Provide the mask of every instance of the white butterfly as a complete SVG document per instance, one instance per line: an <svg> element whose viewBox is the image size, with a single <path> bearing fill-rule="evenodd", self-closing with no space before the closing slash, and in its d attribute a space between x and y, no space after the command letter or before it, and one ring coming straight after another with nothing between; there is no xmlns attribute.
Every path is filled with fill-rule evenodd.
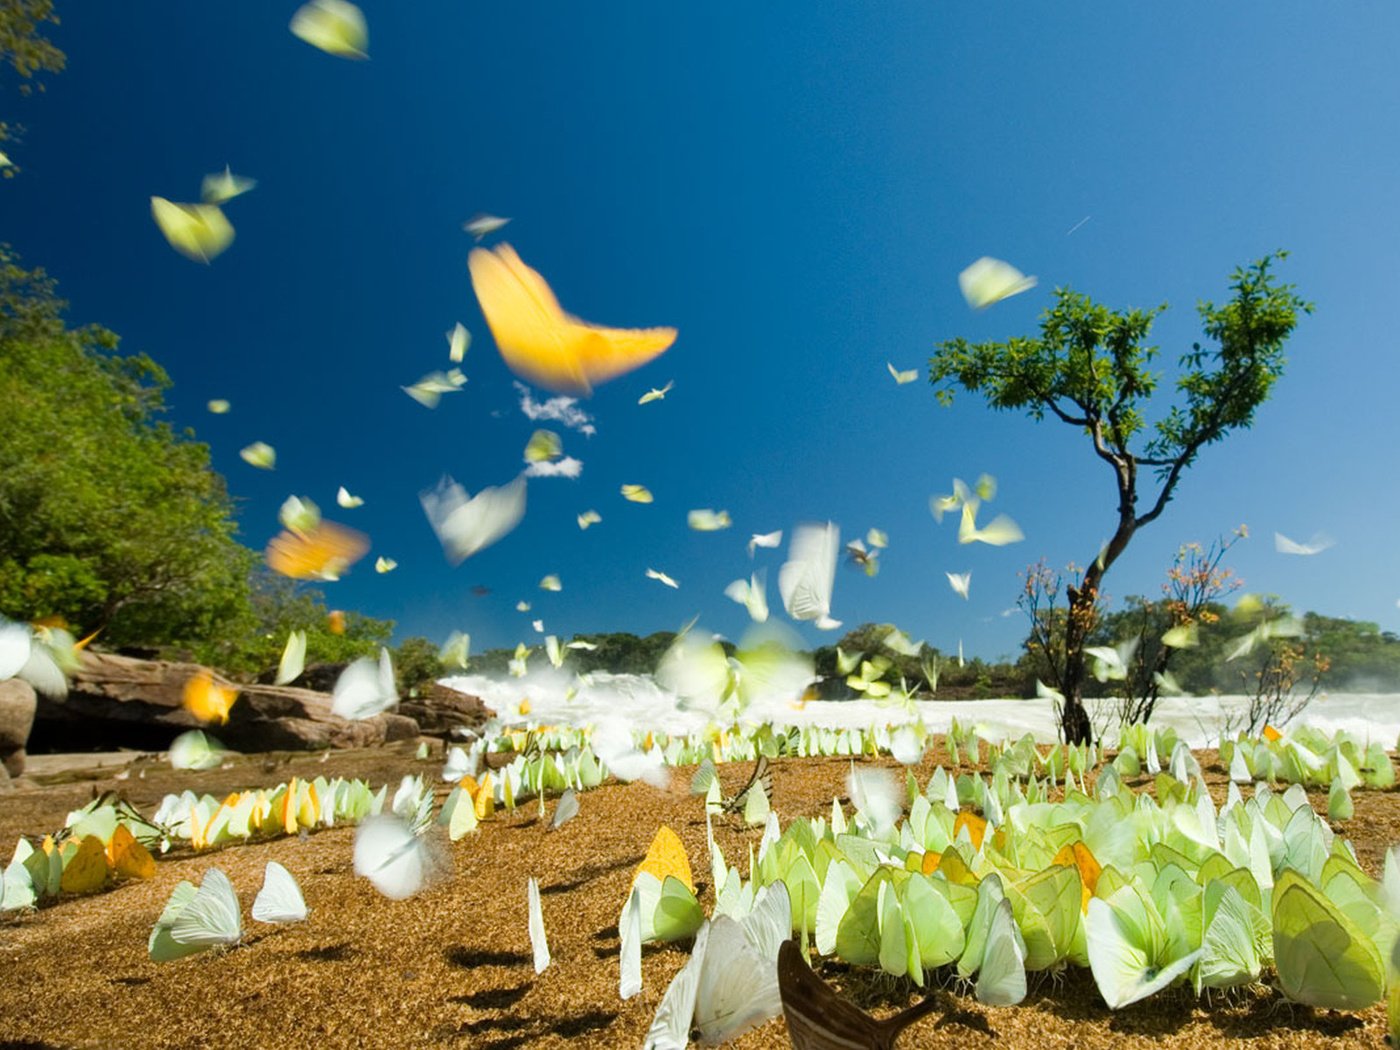
<svg viewBox="0 0 1400 1050"><path fill-rule="evenodd" d="M806 524L798 526L790 542L789 559L779 570L779 589L786 611L795 620L812 620L819 629L833 629L840 626L840 621L833 620L829 615L838 552L840 548L839 528L829 521L825 526Z"/></svg>
<svg viewBox="0 0 1400 1050"><path fill-rule="evenodd" d="M689 960L676 975L663 996L645 1040L643 1050L684 1050L688 1047L692 1019L694 1015L699 984L707 952L710 924L706 923L697 933Z"/></svg>
<svg viewBox="0 0 1400 1050"><path fill-rule="evenodd" d="M447 336L449 347L449 359L455 363L461 363L470 345L471 339L469 331L459 322Z"/></svg>
<svg viewBox="0 0 1400 1050"><path fill-rule="evenodd" d="M577 523L580 530L585 530L592 525L601 522L601 515L595 510L589 510L577 516Z"/></svg>
<svg viewBox="0 0 1400 1050"><path fill-rule="evenodd" d="M1305 556L1315 555L1333 546L1336 541L1321 533L1315 534L1307 544L1298 543L1275 531L1275 548L1280 553Z"/></svg>
<svg viewBox="0 0 1400 1050"><path fill-rule="evenodd" d="M337 493L337 502L339 506L343 508L352 509L363 505L364 501L361 497L355 496L349 493L345 486L340 486Z"/></svg>
<svg viewBox="0 0 1400 1050"><path fill-rule="evenodd" d="M538 884L536 878L530 877L527 887L528 911L528 930L533 952L533 961L536 974L542 973L548 966L551 960L543 919Z"/></svg>
<svg viewBox="0 0 1400 1050"><path fill-rule="evenodd" d="M547 830L555 830L578 814L579 806L577 796L573 788L567 788L560 797L549 826Z"/></svg>
<svg viewBox="0 0 1400 1050"><path fill-rule="evenodd" d="M1005 545L1023 540L1024 534L1016 523L1006 515L999 515L983 528L978 530L975 525L976 503L963 504L958 536L960 543L982 542L995 546Z"/></svg>
<svg viewBox="0 0 1400 1050"><path fill-rule="evenodd" d="M958 279L961 291L969 305L975 309L983 309L997 302L1035 287L1037 283L1037 277L1027 277L1014 267L1000 260L989 257L981 257L961 272Z"/></svg>
<svg viewBox="0 0 1400 1050"><path fill-rule="evenodd" d="M744 605L753 621L761 623L768 621L769 609L766 597L766 583L760 573L753 573L749 582L742 579L733 580L725 589L724 594L734 601Z"/></svg>
<svg viewBox="0 0 1400 1050"><path fill-rule="evenodd" d="M522 477L498 488L486 487L474 497L469 497L466 491L449 477L444 477L437 488L420 493L420 500L430 524L442 544L448 560L453 564L458 564L478 551L496 542L515 528L524 515L526 507L526 482Z"/></svg>
<svg viewBox="0 0 1400 1050"><path fill-rule="evenodd" d="M253 920L266 923L283 923L304 921L309 913L300 887L287 869L277 861L269 861L266 866L263 885L256 897L252 910Z"/></svg>
<svg viewBox="0 0 1400 1050"><path fill-rule="evenodd" d="M901 370L897 370L893 364L887 362L887 369L898 385L904 385L914 381L917 377L918 373L918 369Z"/></svg>
<svg viewBox="0 0 1400 1050"><path fill-rule="evenodd" d="M651 568L647 568L645 574L649 578L657 580L669 587L674 589L678 589L679 585L677 581L665 573Z"/></svg>
<svg viewBox="0 0 1400 1050"><path fill-rule="evenodd" d="M666 394L673 388L674 382L673 380L667 383L663 388L653 388L639 398L638 404L643 405L656 400L664 399Z"/></svg>
<svg viewBox="0 0 1400 1050"><path fill-rule="evenodd" d="M945 573L953 590L958 594L965 599L969 599L969 593L971 572L961 574Z"/></svg>
<svg viewBox="0 0 1400 1050"><path fill-rule="evenodd" d="M641 903L638 891L633 888L624 911L620 932L620 973L619 994L624 1001L639 993L642 987L641 968Z"/></svg>
<svg viewBox="0 0 1400 1050"><path fill-rule="evenodd" d="M355 873L368 878L381 894L395 900L405 899L420 891L430 872L431 864L427 844L414 833L407 822L395 816L368 817L356 829L353 858Z"/></svg>
<svg viewBox="0 0 1400 1050"><path fill-rule="evenodd" d="M349 664L338 678L333 689L331 711L340 717L352 720L366 719L378 714L397 703L398 698L391 658L387 649L381 647L379 660L364 656Z"/></svg>
<svg viewBox="0 0 1400 1050"><path fill-rule="evenodd" d="M479 213L462 225L464 230L474 236L478 242L486 236L499 230L509 223L510 219L483 213Z"/></svg>
<svg viewBox="0 0 1400 1050"><path fill-rule="evenodd" d="M751 558L755 555L755 549L759 547L770 549L775 549L780 546L783 535L783 530L777 530L766 534L753 534L748 544L748 553Z"/></svg>
<svg viewBox="0 0 1400 1050"><path fill-rule="evenodd" d="M205 874L197 893L180 911L169 928L171 938L180 944L202 948L236 945L242 938L241 909L237 896L226 874L217 868L210 868Z"/></svg>
<svg viewBox="0 0 1400 1050"><path fill-rule="evenodd" d="M396 560L382 556L380 556L376 560L375 567L376 573L383 574L393 571L397 566Z"/></svg>
<svg viewBox="0 0 1400 1050"><path fill-rule="evenodd" d="M792 917L790 900L784 883L780 879L764 889L761 900L756 897L753 911L739 922L724 914L711 921L701 973L699 978L692 1022L706 1043L722 1043L783 1012L777 977L777 952L791 931Z"/></svg>

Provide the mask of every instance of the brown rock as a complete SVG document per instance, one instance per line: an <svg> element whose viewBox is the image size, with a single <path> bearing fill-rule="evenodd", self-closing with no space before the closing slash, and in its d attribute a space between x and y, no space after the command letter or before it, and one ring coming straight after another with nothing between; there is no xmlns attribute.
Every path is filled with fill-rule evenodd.
<svg viewBox="0 0 1400 1050"><path fill-rule="evenodd" d="M13 678L0 683L0 762L14 777L24 772L25 748L34 723L37 705L36 692L28 682Z"/></svg>
<svg viewBox="0 0 1400 1050"><path fill-rule="evenodd" d="M459 726L476 729L486 722L492 713L478 697L451 689L436 683L430 683L420 696L404 698L398 708L399 712L416 720L422 734L446 738L450 736L453 729Z"/></svg>
<svg viewBox="0 0 1400 1050"><path fill-rule="evenodd" d="M74 675L67 699L57 701L39 698L34 736L48 749L64 751L119 747L161 751L177 733L202 726L181 706L186 681L206 669L195 664L139 659L103 653L84 652L82 669ZM230 683L216 675L216 681L240 689L227 724L207 727L223 744L238 750L253 751L361 747L416 737L419 728L411 718L387 714L353 722L330 713L330 695L296 687ZM40 745L32 739L31 750Z"/></svg>

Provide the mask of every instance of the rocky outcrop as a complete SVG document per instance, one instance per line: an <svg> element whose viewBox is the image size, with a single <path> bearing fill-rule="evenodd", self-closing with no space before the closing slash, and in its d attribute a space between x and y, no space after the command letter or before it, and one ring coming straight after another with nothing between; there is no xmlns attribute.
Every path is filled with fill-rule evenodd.
<svg viewBox="0 0 1400 1050"><path fill-rule="evenodd" d="M478 697L451 689L433 682L423 691L421 696L404 698L398 706L399 712L415 719L424 735L448 738L456 727L464 727L475 730L485 723L492 713Z"/></svg>
<svg viewBox="0 0 1400 1050"><path fill-rule="evenodd" d="M35 717L37 702L36 692L28 682L15 678L0 682L0 770L9 775L3 779L20 776L25 768L26 747Z"/></svg>
<svg viewBox="0 0 1400 1050"><path fill-rule="evenodd" d="M181 706L186 681L205 669L195 664L139 659L111 654L83 652L83 667L73 676L68 697L58 701L39 696L30 748L64 751L119 747L161 751L178 732L203 726ZM354 722L330 713L331 696L307 689L273 685L228 683L241 690L226 725L204 726L226 746L241 751L259 751L361 747L417 737L420 728L414 719L398 714L384 714Z"/></svg>

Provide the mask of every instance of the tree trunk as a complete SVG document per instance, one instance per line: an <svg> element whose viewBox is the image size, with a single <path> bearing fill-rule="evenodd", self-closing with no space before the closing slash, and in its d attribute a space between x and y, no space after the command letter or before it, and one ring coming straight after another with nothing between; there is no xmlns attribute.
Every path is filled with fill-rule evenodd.
<svg viewBox="0 0 1400 1050"><path fill-rule="evenodd" d="M1085 586L1081 588L1068 587L1069 606L1065 642L1065 670L1061 688L1066 701L1061 716L1061 734L1065 743L1075 745L1093 743L1092 725L1083 702L1082 694L1085 671L1084 644L1095 619L1096 590L1090 588L1086 580Z"/></svg>

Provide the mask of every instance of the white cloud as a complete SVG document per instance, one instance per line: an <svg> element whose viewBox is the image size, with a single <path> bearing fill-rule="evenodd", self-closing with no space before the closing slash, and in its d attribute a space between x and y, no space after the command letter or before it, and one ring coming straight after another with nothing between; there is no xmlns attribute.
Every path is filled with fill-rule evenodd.
<svg viewBox="0 0 1400 1050"><path fill-rule="evenodd" d="M566 396L553 397L542 403L535 401L529 388L524 383L515 382L515 386L520 395L520 410L532 421L546 420L558 422L587 436L596 434L593 418L578 405L578 399Z"/></svg>
<svg viewBox="0 0 1400 1050"><path fill-rule="evenodd" d="M582 461L570 456L566 456L560 460L551 462L543 461L532 463L525 469L524 474L528 477L557 477L576 478L580 476L583 466Z"/></svg>

